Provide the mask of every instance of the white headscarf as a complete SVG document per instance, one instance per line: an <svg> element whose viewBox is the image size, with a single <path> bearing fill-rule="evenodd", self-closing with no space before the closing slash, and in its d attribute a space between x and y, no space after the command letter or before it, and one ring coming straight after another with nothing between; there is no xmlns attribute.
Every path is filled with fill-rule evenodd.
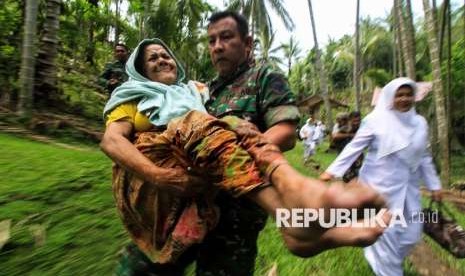
<svg viewBox="0 0 465 276"><path fill-rule="evenodd" d="M392 80L383 89L374 110L365 118L364 122L370 125L374 130L376 135L379 135L380 141L377 156L379 158L395 153L413 170L417 170L424 152L426 150L428 137L427 132L427 125L425 119L416 113L414 106L408 112L402 112L398 111L393 108L394 97L398 89L402 86L406 85L411 86L415 95L417 88L416 82L408 78L403 77Z"/></svg>

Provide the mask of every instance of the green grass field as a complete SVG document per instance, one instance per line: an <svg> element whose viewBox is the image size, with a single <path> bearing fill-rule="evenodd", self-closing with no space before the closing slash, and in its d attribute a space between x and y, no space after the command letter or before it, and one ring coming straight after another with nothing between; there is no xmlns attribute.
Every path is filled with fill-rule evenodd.
<svg viewBox="0 0 465 276"><path fill-rule="evenodd" d="M0 275L111 275L117 259L118 251L129 241L117 215L111 192L111 163L97 147L91 148L87 146L82 150L66 149L0 133L0 221L11 220L11 236L8 242L0 252ZM264 275L276 263L279 275L372 275L360 248L346 248L329 251L310 259L303 259L293 256L287 252L272 221L270 221L261 235L259 241L259 254L257 261L255 275ZM285 155L298 170L309 176L315 176L317 172L301 165L302 148L300 144L293 150ZM330 163L334 155L319 152L317 160L324 166ZM406 275L416 275L414 268L408 262L405 266ZM447 260L455 267L461 270L463 265L453 260Z"/></svg>

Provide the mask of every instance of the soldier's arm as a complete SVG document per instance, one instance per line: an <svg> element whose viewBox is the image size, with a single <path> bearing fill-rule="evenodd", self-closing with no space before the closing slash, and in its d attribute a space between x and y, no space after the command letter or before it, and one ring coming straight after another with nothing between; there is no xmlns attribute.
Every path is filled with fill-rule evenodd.
<svg viewBox="0 0 465 276"><path fill-rule="evenodd" d="M295 105L295 100L285 77L281 74L268 70L262 77L261 81L262 85L260 100L261 110L263 110L265 124L269 129L265 132L265 136L280 147L281 151L286 151L291 149L295 146L296 140L296 128L300 115L296 106Z"/></svg>
<svg viewBox="0 0 465 276"><path fill-rule="evenodd" d="M107 65L106 63L104 70L100 76L99 76L98 80L98 84L104 88L107 88L108 82L111 76L111 65L109 62Z"/></svg>
<svg viewBox="0 0 465 276"><path fill-rule="evenodd" d="M348 133L339 132L332 134L332 137L333 141L339 141L347 138L351 138L354 137L354 133Z"/></svg>
<svg viewBox="0 0 465 276"><path fill-rule="evenodd" d="M296 139L296 134L295 130L297 125L294 122L287 121L278 123L267 130L264 134L270 141L279 146L280 150L284 152L290 150L295 147Z"/></svg>

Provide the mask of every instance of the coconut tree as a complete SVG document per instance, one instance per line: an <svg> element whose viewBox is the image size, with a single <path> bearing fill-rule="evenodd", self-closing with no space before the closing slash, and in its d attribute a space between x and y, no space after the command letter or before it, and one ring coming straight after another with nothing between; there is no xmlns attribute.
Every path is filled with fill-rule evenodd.
<svg viewBox="0 0 465 276"><path fill-rule="evenodd" d="M280 46L283 51L285 56L287 60L288 70L288 76L290 75L292 66L292 60L297 58L301 51L299 47L298 43L293 36L291 36L288 43L284 43Z"/></svg>
<svg viewBox="0 0 465 276"><path fill-rule="evenodd" d="M57 78L57 67L55 61L58 54L58 49L59 39L58 34L60 21L59 20L61 4L61 0L46 0L46 16L41 37L36 66L36 76L35 80L36 92L34 99L34 102L44 105L47 104L51 104L58 99L56 86Z"/></svg>
<svg viewBox="0 0 465 276"><path fill-rule="evenodd" d="M414 80L416 79L415 64L415 47L413 27L413 23L408 21L404 11L404 5L403 0L394 0L395 7L394 8L397 16L398 30L400 34L400 40L402 40L402 52L406 70L408 77ZM408 17L411 20L412 17L410 13ZM408 6L410 7L410 3ZM411 7L410 10L411 13Z"/></svg>
<svg viewBox="0 0 465 276"><path fill-rule="evenodd" d="M258 39L259 43L259 51L258 58L257 58L259 62L263 62L270 63L273 67L278 67L278 64L282 63L281 58L275 55L281 48L280 46L272 48L273 43L274 43L275 36L275 32L274 32L270 35L266 32L260 32L259 35Z"/></svg>
<svg viewBox="0 0 465 276"><path fill-rule="evenodd" d="M437 122L437 130L439 141L440 152L441 158L440 157L441 179L443 184L448 186L450 181L450 163L449 140L448 122L446 112L446 103L443 89L443 85L441 71L441 66L439 54L439 47L437 39L437 24L430 5L429 0L423 0L423 4L426 22L428 41L428 45L430 50L430 54L432 67L434 97Z"/></svg>
<svg viewBox="0 0 465 276"><path fill-rule="evenodd" d="M318 43L316 32L315 22L313 12L311 0L308 0L309 11L314 41L314 49L316 53L316 65L315 63L316 68L319 73L320 81L320 88L324 101L326 113L326 125L331 129L333 128L331 109L328 92L328 88L327 77L326 72L321 59L321 52L319 48Z"/></svg>
<svg viewBox="0 0 465 276"><path fill-rule="evenodd" d="M292 19L283 4L283 0L234 0L230 2L229 7L231 9L239 11L247 17L251 26L251 31L253 38L256 33L267 32L271 35L273 28L269 10L267 8L267 3L271 8L278 16L283 23L286 29L290 31L294 28L294 23Z"/></svg>
<svg viewBox="0 0 465 276"><path fill-rule="evenodd" d="M353 73L353 81L354 85L355 95L356 111L360 111L361 107L360 94L361 87L360 86L361 63L360 42L359 20L360 4L360 0L357 0L356 9L355 33L355 57Z"/></svg>
<svg viewBox="0 0 465 276"><path fill-rule="evenodd" d="M20 85L18 113L26 118L30 118L32 109L33 97L33 89L35 65L34 50L35 49L34 44L37 26L37 19L39 0L26 0L25 12L24 29L21 67L19 79Z"/></svg>

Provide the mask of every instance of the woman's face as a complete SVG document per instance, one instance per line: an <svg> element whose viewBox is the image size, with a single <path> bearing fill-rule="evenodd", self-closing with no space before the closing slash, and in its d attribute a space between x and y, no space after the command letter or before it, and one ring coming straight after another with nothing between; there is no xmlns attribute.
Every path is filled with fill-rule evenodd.
<svg viewBox="0 0 465 276"><path fill-rule="evenodd" d="M147 78L151 79L149 80L160 82L168 85L176 83L177 73L177 66L175 62L163 46L156 44L152 44L145 47L144 54L144 72Z"/></svg>
<svg viewBox="0 0 465 276"><path fill-rule="evenodd" d="M393 104L393 109L394 109L401 112L406 112L410 110L413 107L414 103L414 93L412 88L408 86L401 86L397 91L394 97Z"/></svg>

